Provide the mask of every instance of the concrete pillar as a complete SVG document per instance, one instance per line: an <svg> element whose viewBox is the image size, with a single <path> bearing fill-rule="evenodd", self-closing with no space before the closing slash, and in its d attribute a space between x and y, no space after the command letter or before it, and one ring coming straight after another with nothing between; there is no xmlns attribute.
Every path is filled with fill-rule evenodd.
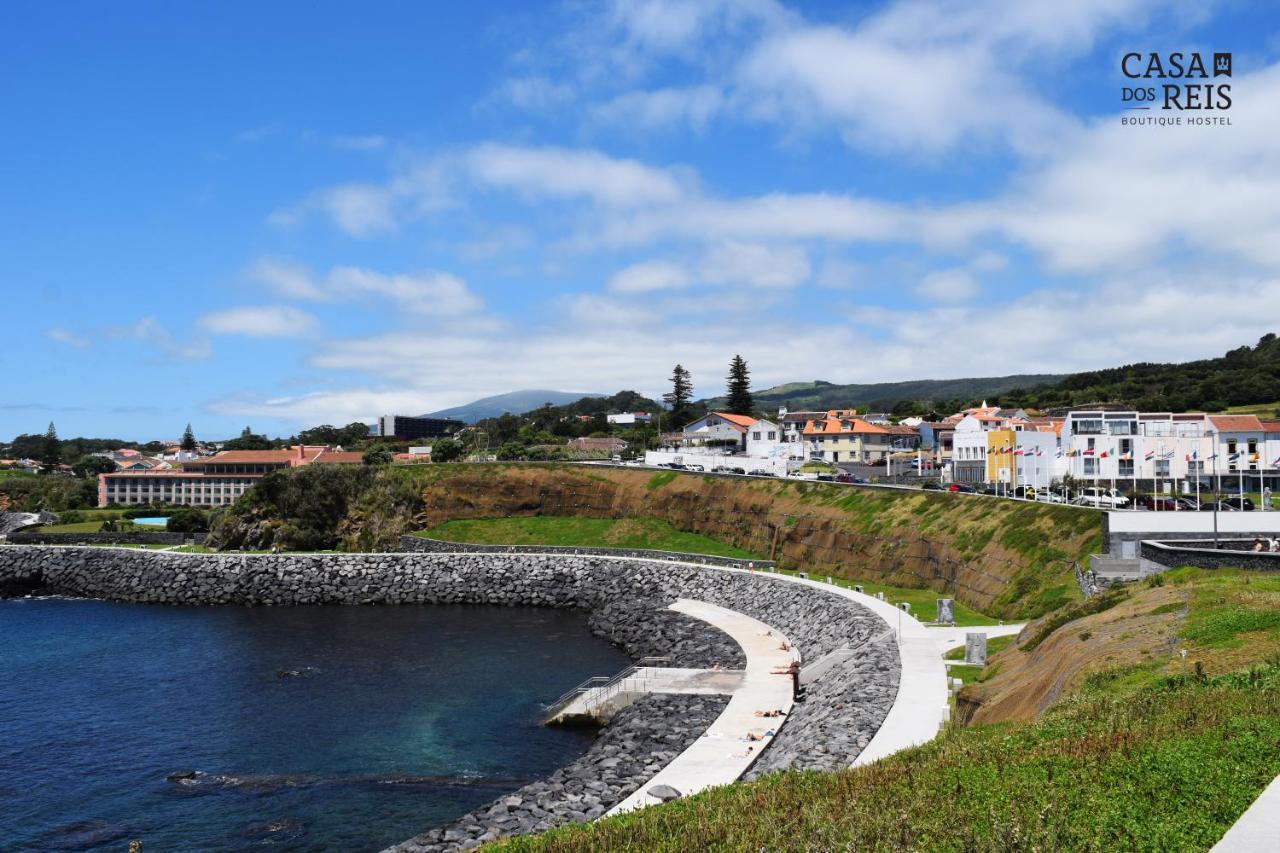
<svg viewBox="0 0 1280 853"><path fill-rule="evenodd" d="M854 591L860 593L865 593L865 589L864 589L863 585L856 584L852 587Z"/></svg>
<svg viewBox="0 0 1280 853"><path fill-rule="evenodd" d="M966 633L965 660L966 664L985 666L987 661L987 635L982 633Z"/></svg>
<svg viewBox="0 0 1280 853"><path fill-rule="evenodd" d="M881 601L885 601L885 594L882 592L877 592L875 595L876 598Z"/></svg>
<svg viewBox="0 0 1280 853"><path fill-rule="evenodd" d="M954 624L954 603L953 599L937 599L937 617L936 622L944 624Z"/></svg>
<svg viewBox="0 0 1280 853"><path fill-rule="evenodd" d="M905 601L899 603L899 608L903 611L909 613L910 611L910 603Z"/></svg>

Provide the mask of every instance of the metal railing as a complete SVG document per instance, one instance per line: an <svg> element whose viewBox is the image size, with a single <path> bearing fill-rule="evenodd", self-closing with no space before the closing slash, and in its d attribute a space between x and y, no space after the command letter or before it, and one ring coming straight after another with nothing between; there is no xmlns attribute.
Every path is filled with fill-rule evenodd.
<svg viewBox="0 0 1280 853"><path fill-rule="evenodd" d="M628 667L611 677L597 676L586 679L544 708L544 721L550 721L580 697L594 691L595 704L599 705L620 693L623 682L632 677L641 669L671 664L672 658L666 657L651 656L643 658L637 663Z"/></svg>

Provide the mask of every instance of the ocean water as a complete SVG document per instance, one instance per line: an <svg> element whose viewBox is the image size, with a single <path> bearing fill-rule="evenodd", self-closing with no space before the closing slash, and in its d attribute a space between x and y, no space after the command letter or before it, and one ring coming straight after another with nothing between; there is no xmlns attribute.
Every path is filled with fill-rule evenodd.
<svg viewBox="0 0 1280 853"><path fill-rule="evenodd" d="M465 812L575 759L590 745L592 733L540 726L540 708L586 677L612 673L628 664L621 652L589 634L583 613L550 609L455 606L249 608L180 608L59 599L0 600L0 850L123 850L130 839L141 839L144 850L377 850ZM199 773L181 783L165 778L188 770Z"/></svg>

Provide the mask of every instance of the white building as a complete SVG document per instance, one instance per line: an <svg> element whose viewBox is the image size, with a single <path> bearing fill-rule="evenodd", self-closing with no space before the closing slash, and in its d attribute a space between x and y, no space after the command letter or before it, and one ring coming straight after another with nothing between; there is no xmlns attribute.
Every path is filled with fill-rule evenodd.
<svg viewBox="0 0 1280 853"><path fill-rule="evenodd" d="M718 412L711 412L685 426L682 432L682 444L689 446L705 446L736 447L738 451L745 450L747 431L756 420L749 416Z"/></svg>
<svg viewBox="0 0 1280 853"><path fill-rule="evenodd" d="M639 424L647 424L652 421L653 416L646 412L632 412L630 413L610 414L606 416L607 423L615 425L632 426Z"/></svg>
<svg viewBox="0 0 1280 853"><path fill-rule="evenodd" d="M748 429L746 434L745 451L747 456L761 458L767 458L779 455L786 457L792 448L783 438L782 428L779 424L765 420L757 420Z"/></svg>

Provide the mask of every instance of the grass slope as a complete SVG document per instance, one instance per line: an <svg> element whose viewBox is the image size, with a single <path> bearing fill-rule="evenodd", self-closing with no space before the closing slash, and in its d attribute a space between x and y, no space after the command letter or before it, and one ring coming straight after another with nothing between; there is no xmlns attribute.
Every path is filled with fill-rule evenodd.
<svg viewBox="0 0 1280 853"><path fill-rule="evenodd" d="M458 543L509 545L540 545L661 550L749 559L762 559L759 555L737 548L703 535L679 531L663 520L650 518L612 519L577 517L533 516L450 521L418 535Z"/></svg>
<svg viewBox="0 0 1280 853"><path fill-rule="evenodd" d="M497 849L516 851L616 851L743 850L814 849L969 851L1092 850L1204 850L1212 846L1280 769L1280 669L1271 667L1211 680L1169 679L1160 687L1120 696L1091 694L1060 704L1035 723L993 725L956 730L931 743L859 769L829 774L789 772L708 791L691 798L589 825L568 827L540 836L510 840Z"/></svg>

